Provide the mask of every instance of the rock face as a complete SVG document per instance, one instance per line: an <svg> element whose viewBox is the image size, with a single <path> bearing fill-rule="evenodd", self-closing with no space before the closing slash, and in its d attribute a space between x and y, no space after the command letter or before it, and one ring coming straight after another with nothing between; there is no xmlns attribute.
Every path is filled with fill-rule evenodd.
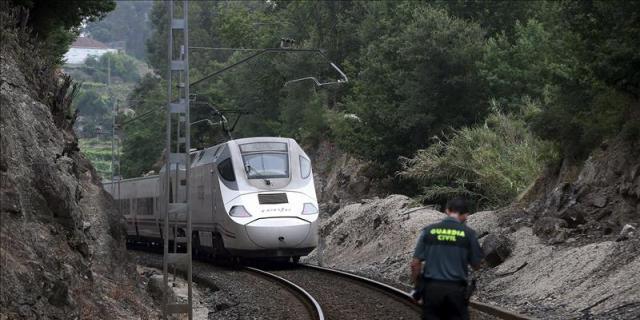
<svg viewBox="0 0 640 320"><path fill-rule="evenodd" d="M334 145L328 142L322 142L316 149L310 150L309 154L312 159L314 166L314 178L316 190L321 208L320 211L331 215L335 213L340 207L361 201L360 199L384 195L391 185L391 180L387 178L375 179L371 173L372 164L356 159L341 151Z"/></svg>
<svg viewBox="0 0 640 320"><path fill-rule="evenodd" d="M586 160L583 165L571 165L565 162L560 168L550 168L536 183L529 195L524 196L528 200L518 204L534 224L534 232L545 240L558 243L572 237L581 239L586 242L615 239L625 225L640 223L640 141L632 141L622 138L617 138L605 143ZM510 219L512 215L505 215L505 218Z"/></svg>
<svg viewBox="0 0 640 320"><path fill-rule="evenodd" d="M20 52L19 46L3 43L0 53L1 61L1 82L0 86L1 120L0 190L1 204L0 249L1 263L0 318L51 319L96 318L123 319L153 316L142 292L137 287L135 267L130 261L124 246L125 236L122 217L115 214L110 197L103 189L91 164L78 152L77 141L66 120L56 109L33 98L50 95L54 98L62 92L39 92L25 77L16 60L18 55L37 54L37 52Z"/></svg>

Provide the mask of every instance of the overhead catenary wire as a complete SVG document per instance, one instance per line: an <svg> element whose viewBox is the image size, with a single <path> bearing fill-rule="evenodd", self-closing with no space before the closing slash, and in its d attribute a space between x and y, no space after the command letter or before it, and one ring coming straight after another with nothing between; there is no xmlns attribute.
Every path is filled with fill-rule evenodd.
<svg viewBox="0 0 640 320"><path fill-rule="evenodd" d="M296 52L309 52L316 53L320 55L327 60L332 67L340 74L343 79L331 83L341 83L348 82L347 76L332 62L329 59L326 55L323 50L319 49L312 49L290 48L266 48L264 49L251 49L256 51L252 54L236 62L231 64L205 76L200 79L190 83L190 86L194 86L203 82L226 71L251 60L263 54L268 53Z"/></svg>

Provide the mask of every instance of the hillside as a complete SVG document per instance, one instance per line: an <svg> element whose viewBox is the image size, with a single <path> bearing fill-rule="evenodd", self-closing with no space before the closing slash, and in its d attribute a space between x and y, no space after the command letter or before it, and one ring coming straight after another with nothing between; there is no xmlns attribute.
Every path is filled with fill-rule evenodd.
<svg viewBox="0 0 640 320"><path fill-rule="evenodd" d="M495 243L496 239L506 249L491 257L488 265L474 276L480 280L475 299L503 306L527 314L546 319L637 319L640 313L640 233L637 229L640 223L640 144L621 137L610 141L594 152L584 164L548 169L519 201L509 207L496 211L485 211L471 216L468 224L478 232L482 244L489 239ZM420 228L443 218L443 214L426 207L415 207L415 202L404 196L392 195L385 198L366 199L340 208L335 214L325 216L321 227L322 245L309 257L309 261L360 273L409 288L409 264Z"/></svg>
<svg viewBox="0 0 640 320"><path fill-rule="evenodd" d="M99 177L90 162L79 151L77 138L71 128L73 119L69 107L73 89L68 78L61 77L51 68L46 68L45 59L25 32L11 28L3 11L3 44L0 51L1 64L0 99L2 113L0 123L1 138L0 175L1 220L0 233L0 289L0 319L33 319L38 318L61 319L124 319L153 317L155 313L150 299L138 286L138 276L125 248L125 231L122 217L113 209L110 197L101 187Z"/></svg>

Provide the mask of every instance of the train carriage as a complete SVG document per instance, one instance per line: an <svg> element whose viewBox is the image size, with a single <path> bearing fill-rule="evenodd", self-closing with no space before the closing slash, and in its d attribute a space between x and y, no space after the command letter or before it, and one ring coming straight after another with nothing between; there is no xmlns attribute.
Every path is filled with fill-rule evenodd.
<svg viewBox="0 0 640 320"><path fill-rule="evenodd" d="M203 150L192 152L189 187L194 243L194 250L219 254L224 252L235 256L254 257L298 257L306 255L316 247L318 239L318 208L310 159L295 141L288 138L261 137L231 140ZM162 193L165 185L160 177L165 177L163 168L159 176L128 179L113 183L104 183L105 189L112 194L118 205L126 207L123 211L127 220L129 238L133 241L160 242L162 237ZM173 168L170 173L169 193L173 196L183 198L186 194L174 194L175 183L184 183L184 168ZM185 236L184 229L178 229L176 237L178 241Z"/></svg>

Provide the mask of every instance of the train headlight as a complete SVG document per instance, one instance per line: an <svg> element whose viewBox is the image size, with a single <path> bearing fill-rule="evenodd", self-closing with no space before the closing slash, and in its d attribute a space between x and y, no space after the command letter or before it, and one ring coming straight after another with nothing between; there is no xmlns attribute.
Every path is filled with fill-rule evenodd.
<svg viewBox="0 0 640 320"><path fill-rule="evenodd" d="M241 205L236 205L231 208L229 212L229 215L233 217L251 217L251 216L245 208Z"/></svg>
<svg viewBox="0 0 640 320"><path fill-rule="evenodd" d="M318 214L319 211L318 210L315 205L314 205L311 203L305 203L303 207L302 214L305 215Z"/></svg>

